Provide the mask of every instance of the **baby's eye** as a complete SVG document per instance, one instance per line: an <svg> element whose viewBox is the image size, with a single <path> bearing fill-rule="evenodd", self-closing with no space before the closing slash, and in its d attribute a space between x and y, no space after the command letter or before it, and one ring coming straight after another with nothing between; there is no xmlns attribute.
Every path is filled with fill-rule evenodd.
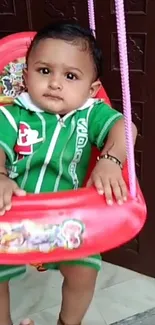
<svg viewBox="0 0 155 325"><path fill-rule="evenodd" d="M67 73L66 77L67 75L67 79L72 80L76 80L77 78L77 76L75 74L71 73Z"/></svg>
<svg viewBox="0 0 155 325"><path fill-rule="evenodd" d="M49 74L50 72L51 71L47 68L40 68L39 71L41 74Z"/></svg>

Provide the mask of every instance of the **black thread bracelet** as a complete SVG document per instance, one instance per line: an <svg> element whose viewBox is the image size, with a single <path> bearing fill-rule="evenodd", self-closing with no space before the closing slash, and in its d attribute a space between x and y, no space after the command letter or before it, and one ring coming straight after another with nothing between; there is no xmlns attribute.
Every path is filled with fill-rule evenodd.
<svg viewBox="0 0 155 325"><path fill-rule="evenodd" d="M8 174L4 172L0 172L0 175L4 175L4 176L8 177Z"/></svg>
<svg viewBox="0 0 155 325"><path fill-rule="evenodd" d="M104 154L97 157L97 161L99 161L101 159L106 159L111 161L117 164L117 166L118 164L120 168L123 169L123 166L120 160L114 156L111 155L107 153L108 154Z"/></svg>

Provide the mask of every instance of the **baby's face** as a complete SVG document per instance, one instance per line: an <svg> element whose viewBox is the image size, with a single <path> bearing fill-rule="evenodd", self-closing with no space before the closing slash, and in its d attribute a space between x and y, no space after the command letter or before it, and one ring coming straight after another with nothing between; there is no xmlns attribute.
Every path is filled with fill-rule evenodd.
<svg viewBox="0 0 155 325"><path fill-rule="evenodd" d="M81 44L72 44L72 43L57 39L46 39L40 41L31 51L28 61L28 68L25 73L25 80L29 94L34 103L42 109L48 112L51 112L55 114L65 114L82 106L89 97L94 97L100 85L98 81L94 82L96 73L92 56L87 49L83 49Z"/></svg>

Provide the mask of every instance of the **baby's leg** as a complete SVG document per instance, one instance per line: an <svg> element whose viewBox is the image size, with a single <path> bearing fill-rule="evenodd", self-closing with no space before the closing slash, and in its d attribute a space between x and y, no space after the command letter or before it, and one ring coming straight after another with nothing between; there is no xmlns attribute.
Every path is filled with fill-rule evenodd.
<svg viewBox="0 0 155 325"><path fill-rule="evenodd" d="M9 287L8 282L2 282L4 283L0 283L0 325L11 325L12 323L10 313L10 302Z"/></svg>
<svg viewBox="0 0 155 325"><path fill-rule="evenodd" d="M26 271L26 267L24 266L9 266L0 265L0 325L11 325L12 323L10 312L10 300L9 285L9 281L10 279L23 273Z"/></svg>
<svg viewBox="0 0 155 325"><path fill-rule="evenodd" d="M80 325L82 320L85 315L92 300L94 292L99 266L101 262L99 256L98 258L94 257L89 257L91 258L84 259L92 263L82 263L82 259L80 262L78 261L71 262L67 264L61 264L60 269L61 272L64 277L64 280L62 288L62 302L59 323L58 321L58 325ZM94 264L92 259L96 259L98 265Z"/></svg>

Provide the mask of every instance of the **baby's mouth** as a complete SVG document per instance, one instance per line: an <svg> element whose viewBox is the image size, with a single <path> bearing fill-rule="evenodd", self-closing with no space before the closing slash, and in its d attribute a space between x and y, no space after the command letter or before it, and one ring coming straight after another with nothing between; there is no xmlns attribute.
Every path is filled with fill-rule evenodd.
<svg viewBox="0 0 155 325"><path fill-rule="evenodd" d="M62 97L49 94L44 94L44 97L48 98L54 101L61 101L64 99Z"/></svg>

